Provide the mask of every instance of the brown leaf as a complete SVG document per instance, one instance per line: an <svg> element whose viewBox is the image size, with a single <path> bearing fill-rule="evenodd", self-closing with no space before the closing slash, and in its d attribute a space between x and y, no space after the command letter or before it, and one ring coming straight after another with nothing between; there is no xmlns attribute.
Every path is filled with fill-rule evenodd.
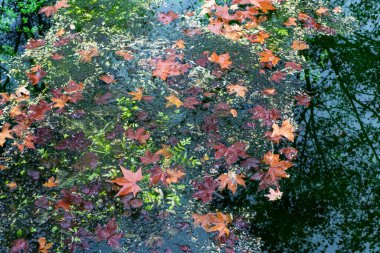
<svg viewBox="0 0 380 253"><path fill-rule="evenodd" d="M289 119L283 121L281 127L280 127L276 124L272 124L273 132L271 136L272 137L282 136L286 138L292 142L294 142L294 133L295 129L291 124Z"/></svg>

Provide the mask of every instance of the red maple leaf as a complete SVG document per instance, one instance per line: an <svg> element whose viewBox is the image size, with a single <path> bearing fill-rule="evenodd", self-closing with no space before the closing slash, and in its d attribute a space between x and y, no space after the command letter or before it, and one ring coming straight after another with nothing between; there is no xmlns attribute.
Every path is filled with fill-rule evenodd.
<svg viewBox="0 0 380 253"><path fill-rule="evenodd" d="M38 84L42 78L46 76L47 74L48 73L43 70L41 65L37 65L33 67L32 67L28 73L26 74L28 77L30 82L34 85Z"/></svg>
<svg viewBox="0 0 380 253"><path fill-rule="evenodd" d="M149 164L155 163L159 161L160 160L160 156L158 154L152 153L148 150L146 150L145 155L144 157L140 157L141 162L146 165Z"/></svg>
<svg viewBox="0 0 380 253"><path fill-rule="evenodd" d="M170 23L174 20L178 18L179 16L179 15L172 11L168 11L170 12L164 13L162 12L158 14L157 20L161 22L162 24L166 25Z"/></svg>
<svg viewBox="0 0 380 253"><path fill-rule="evenodd" d="M212 200L212 196L215 191L215 190L219 185L218 181L214 180L211 176L205 176L203 182L196 182L194 183L194 187L198 189L197 190L193 195L193 197L197 199L202 200L203 203L206 203Z"/></svg>
<svg viewBox="0 0 380 253"><path fill-rule="evenodd" d="M216 151L215 155L215 159L220 159L225 156L226 162L229 166L230 165L234 163L238 160L238 157L246 158L250 156L245 152L246 146L246 144L242 142L235 142L232 146L228 147L227 148L224 144L220 143L219 144L214 146L214 148Z"/></svg>
<svg viewBox="0 0 380 253"><path fill-rule="evenodd" d="M118 226L116 222L115 218L112 218L106 225L102 227L99 223L95 230L95 234L97 235L97 239L100 240L107 240L107 242L109 246L118 248L120 245L119 240L123 237L123 233L117 233Z"/></svg>
<svg viewBox="0 0 380 253"><path fill-rule="evenodd" d="M124 167L120 166L122 173L123 173L123 177L117 178L113 180L109 181L109 182L117 184L123 187L119 190L119 191L116 196L121 196L126 195L133 192L134 198L138 192L142 190L141 189L136 183L142 179L143 179L143 177L141 171L141 166L136 173L129 170L126 170Z"/></svg>
<svg viewBox="0 0 380 253"><path fill-rule="evenodd" d="M150 138L150 134L143 128L141 127L142 128L138 128L135 132L133 129L129 128L126 133L126 137L129 139L135 140L139 141L140 144L146 144L146 141Z"/></svg>

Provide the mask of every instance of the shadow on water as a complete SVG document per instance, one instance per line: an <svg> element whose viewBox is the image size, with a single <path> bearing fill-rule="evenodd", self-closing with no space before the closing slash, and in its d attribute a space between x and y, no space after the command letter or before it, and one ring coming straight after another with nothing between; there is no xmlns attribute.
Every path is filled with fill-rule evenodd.
<svg viewBox="0 0 380 253"><path fill-rule="evenodd" d="M380 202L379 196L380 160L380 114L379 49L378 32L380 3L376 1L355 1L336 2L333 4L341 4L356 16L361 27L355 34L347 37L322 37L317 39L314 46L313 55L309 55L311 61L316 62L315 66L306 73L305 84L307 89L313 96L313 103L309 108L297 112L301 132L296 145L301 152L298 161L298 166L294 168L290 179L282 181L282 189L287 195L278 203L263 203L253 208L257 210L254 232L263 238L269 252L379 252Z"/></svg>

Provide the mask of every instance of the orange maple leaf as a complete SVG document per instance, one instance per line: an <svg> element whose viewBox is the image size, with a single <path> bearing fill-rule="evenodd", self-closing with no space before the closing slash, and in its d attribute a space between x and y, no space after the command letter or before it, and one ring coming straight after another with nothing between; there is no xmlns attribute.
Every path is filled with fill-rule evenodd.
<svg viewBox="0 0 380 253"><path fill-rule="evenodd" d="M107 84L111 84L116 82L116 80L115 80L113 75L102 75L100 78L100 80L106 83Z"/></svg>
<svg viewBox="0 0 380 253"><path fill-rule="evenodd" d="M272 179L273 182L274 180L275 182L276 178L288 178L289 176L285 171L289 168L293 166L293 163L292 163L288 161L284 161L280 160L279 154L274 154L270 151L269 151L264 155L263 160L263 162L269 165L268 176L269 174Z"/></svg>
<svg viewBox="0 0 380 253"><path fill-rule="evenodd" d="M277 124L273 124L272 126L273 130L271 137L277 137L282 136L286 138L292 142L294 142L294 135L295 129L291 124L289 119L284 121L283 121L281 126L280 128Z"/></svg>
<svg viewBox="0 0 380 253"><path fill-rule="evenodd" d="M296 22L295 22L297 19L293 17L289 17L289 18L286 22L282 23L287 27L293 26L297 26Z"/></svg>
<svg viewBox="0 0 380 253"><path fill-rule="evenodd" d="M216 63L220 65L222 69L223 68L227 69L232 65L232 61L230 59L230 54L228 53L223 54L219 55L217 55L215 51L214 51L209 58L208 58L210 62Z"/></svg>
<svg viewBox="0 0 380 253"><path fill-rule="evenodd" d="M51 188L58 186L58 182L60 181L54 179L54 177L50 177L47 182L43 184L44 187Z"/></svg>
<svg viewBox="0 0 380 253"><path fill-rule="evenodd" d="M295 50L304 50L309 48L309 45L306 43L302 41L298 40L294 40L292 44L291 48Z"/></svg>
<svg viewBox="0 0 380 253"><path fill-rule="evenodd" d="M93 47L87 50L81 50L78 52L81 57L81 60L84 62L91 62L92 58L96 56L99 56L99 52L97 48L95 47Z"/></svg>
<svg viewBox="0 0 380 253"><path fill-rule="evenodd" d="M216 179L219 181L220 181L220 189L224 189L226 187L230 190L231 190L234 195L236 193L237 187L238 184L243 186L246 187L245 183L243 179L246 176L237 174L235 172L231 171L227 172L229 173L225 173L221 175Z"/></svg>
<svg viewBox="0 0 380 253"><path fill-rule="evenodd" d="M38 239L39 245L39 253L48 253L50 248L52 247L53 243L47 243L46 239L45 237L41 237Z"/></svg>
<svg viewBox="0 0 380 253"><path fill-rule="evenodd" d="M54 103L53 107L61 109L65 106L70 99L68 96L64 95L60 96L62 97L56 98L51 98L51 101L55 102Z"/></svg>
<svg viewBox="0 0 380 253"><path fill-rule="evenodd" d="M248 40L252 43L257 43L264 44L266 39L270 37L270 34L263 31L260 31L256 34L249 35L247 38L248 38Z"/></svg>
<svg viewBox="0 0 380 253"><path fill-rule="evenodd" d="M109 182L117 184L123 187L119 190L119 191L116 196L121 196L126 195L133 192L134 198L138 192L142 190L141 189L136 183L142 179L143 179L143 177L141 171L141 166L136 173L129 170L126 170L124 167L120 166L121 170L123 174L123 177L117 178L113 180L107 181Z"/></svg>
<svg viewBox="0 0 380 253"><path fill-rule="evenodd" d="M164 98L169 102L167 102L166 107L175 106L178 108L181 106L183 106L183 102L179 99L173 94L172 94L169 96Z"/></svg>
<svg viewBox="0 0 380 253"><path fill-rule="evenodd" d="M266 51L262 52L259 53L260 59L259 61L262 63L265 63L266 66L270 68L277 65L280 59L281 58L276 57L271 50L264 50Z"/></svg>
<svg viewBox="0 0 380 253"><path fill-rule="evenodd" d="M327 13L329 10L328 8L324 7L320 7L320 8L316 10L316 12L318 15L322 15Z"/></svg>
<svg viewBox="0 0 380 253"><path fill-rule="evenodd" d="M123 50L119 50L115 52L115 54L120 56L124 58L124 60L127 60L128 61L133 59L135 57L128 51Z"/></svg>
<svg viewBox="0 0 380 253"><path fill-rule="evenodd" d="M219 233L218 237L224 236L225 235L229 236L229 231L228 226L232 221L231 216L228 214L224 214L220 212L215 213L208 213L204 215L198 215L200 214L193 213L192 217L194 221L195 226L200 226L207 232L214 232L218 231Z"/></svg>
<svg viewBox="0 0 380 253"><path fill-rule="evenodd" d="M185 43L185 41L183 40L177 40L175 44L174 43L174 47L176 47L180 49L182 49L186 48Z"/></svg>
<svg viewBox="0 0 380 253"><path fill-rule="evenodd" d="M167 175L166 182L168 184L175 183L179 183L177 182L187 174L182 171L183 170L177 169L167 169L166 172L166 177Z"/></svg>
<svg viewBox="0 0 380 253"><path fill-rule="evenodd" d="M235 93L239 96L244 98L246 94L246 93L248 90L246 86L244 86L237 84L229 84L231 85L227 85L227 89L229 94L231 94Z"/></svg>
<svg viewBox="0 0 380 253"><path fill-rule="evenodd" d="M4 125L2 127L2 131L0 133L0 146L2 147L6 141L7 137L9 139L13 139L13 138L12 134L11 136L12 130L8 129L10 128L10 124L8 123L4 123Z"/></svg>
<svg viewBox="0 0 380 253"><path fill-rule="evenodd" d="M132 100L141 101L142 97L143 97L142 88L138 88L138 89L135 90L137 91L128 92L128 94L133 96Z"/></svg>

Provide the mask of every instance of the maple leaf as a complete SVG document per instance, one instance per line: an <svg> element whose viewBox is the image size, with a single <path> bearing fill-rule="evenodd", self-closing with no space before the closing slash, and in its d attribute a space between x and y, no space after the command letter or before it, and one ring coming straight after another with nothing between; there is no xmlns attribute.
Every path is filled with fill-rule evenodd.
<svg viewBox="0 0 380 253"><path fill-rule="evenodd" d="M168 77L173 76L177 76L186 73L189 68L191 67L190 64L182 64L178 62L175 61L174 56L166 60L161 59L161 58L157 60L155 69L153 72L153 76L156 76L161 78L162 80L166 80Z"/></svg>
<svg viewBox="0 0 380 253"><path fill-rule="evenodd" d="M60 181L54 179L54 177L50 177L47 182L43 184L44 187L51 188L58 186L58 182Z"/></svg>
<svg viewBox="0 0 380 253"><path fill-rule="evenodd" d="M291 161L296 158L298 151L298 150L292 147L287 147L280 149L280 153L285 155L287 159Z"/></svg>
<svg viewBox="0 0 380 253"><path fill-rule="evenodd" d="M56 60L60 60L64 58L64 56L57 53L53 53L50 57L52 58L50 59Z"/></svg>
<svg viewBox="0 0 380 253"><path fill-rule="evenodd" d="M195 106L195 105L199 105L203 103L202 102L198 100L194 97L188 97L184 100L183 105L185 107L191 109L196 109Z"/></svg>
<svg viewBox="0 0 380 253"><path fill-rule="evenodd" d="M124 60L128 61L134 59L134 57L131 53L130 51L120 50L119 50L115 52L115 54L120 56L123 57Z"/></svg>
<svg viewBox="0 0 380 253"><path fill-rule="evenodd" d="M281 71L277 71L271 76L270 81L273 81L277 83L281 83L282 80L284 80L287 74L287 73Z"/></svg>
<svg viewBox="0 0 380 253"><path fill-rule="evenodd" d="M42 39L30 39L27 44L25 48L28 49L34 49L45 45L46 43L46 41Z"/></svg>
<svg viewBox="0 0 380 253"><path fill-rule="evenodd" d="M295 50L304 50L309 48L308 44L305 43L305 42L298 40L294 40L292 44L291 48Z"/></svg>
<svg viewBox="0 0 380 253"><path fill-rule="evenodd" d="M291 124L289 119L283 121L281 127L280 127L276 124L272 124L273 132L271 136L272 137L282 136L286 138L292 142L294 142L294 134L295 129Z"/></svg>
<svg viewBox="0 0 380 253"><path fill-rule="evenodd" d="M295 22L297 19L293 17L289 17L287 21L283 23L286 27L295 26L297 26L296 22Z"/></svg>
<svg viewBox="0 0 380 253"><path fill-rule="evenodd" d="M117 233L118 226L116 222L115 218L112 218L103 228L99 223L97 226L95 230L96 235L98 240L107 240L108 245L112 247L116 247L116 248L120 247L120 243L119 240L123 237L124 233Z"/></svg>
<svg viewBox="0 0 380 253"><path fill-rule="evenodd" d="M244 98L246 94L246 93L248 90L246 86L244 86L237 84L229 84L231 85L227 85L227 89L229 94L231 94L235 93L239 96Z"/></svg>
<svg viewBox="0 0 380 253"><path fill-rule="evenodd" d="M316 13L319 15L327 14L329 10L328 8L324 7L320 7L320 8L316 10Z"/></svg>
<svg viewBox="0 0 380 253"><path fill-rule="evenodd" d="M197 190L193 195L193 197L197 199L202 200L203 203L206 203L212 200L212 196L219 184L217 180L215 180L210 176L205 176L203 182L196 182L194 183L194 187L198 189Z"/></svg>
<svg viewBox="0 0 380 253"><path fill-rule="evenodd" d="M277 188L275 191L273 188L269 188L269 194L264 195L269 198L267 199L270 201L274 201L280 199L281 199L281 198L283 194L284 193L280 191L278 187Z"/></svg>
<svg viewBox="0 0 380 253"><path fill-rule="evenodd" d="M139 101L143 100L148 101L152 100L154 98L151 96L143 96L143 89L141 88L137 88L136 91L128 92L128 94L133 96L132 100Z"/></svg>
<svg viewBox="0 0 380 253"><path fill-rule="evenodd" d="M43 7L39 10L39 14L40 14L44 13L46 17L49 17L56 13L57 13L58 10L62 8L66 8L69 7L68 2L68 0L60 0L62 1L58 1L54 6L47 6Z"/></svg>
<svg viewBox="0 0 380 253"><path fill-rule="evenodd" d="M342 12L342 8L340 6L336 6L336 8L335 6L333 10L332 10L335 14L340 13Z"/></svg>
<svg viewBox="0 0 380 253"><path fill-rule="evenodd" d="M157 151L156 150L156 154L160 155L166 158L170 158L174 155L169 151L170 145L168 145L162 144L161 146L163 147Z"/></svg>
<svg viewBox="0 0 380 253"><path fill-rule="evenodd" d="M272 96L277 95L277 90L274 88L265 88L267 89L263 89L261 92L265 95L269 96L270 95Z"/></svg>
<svg viewBox="0 0 380 253"><path fill-rule="evenodd" d="M143 179L143 177L141 171L141 167L135 173L130 170L126 170L124 167L120 166L121 170L123 174L123 177L117 178L113 180L110 180L109 182L117 184L121 186L123 186L122 187L117 194L116 197L126 195L133 192L134 198L138 192L142 190L141 189L136 183L142 179Z"/></svg>
<svg viewBox="0 0 380 253"><path fill-rule="evenodd" d="M302 66L299 64L295 62L286 62L285 65L285 69L290 69L294 71L300 71L302 70Z"/></svg>
<svg viewBox="0 0 380 253"><path fill-rule="evenodd" d="M99 52L97 48L95 47L93 47L87 50L81 50L78 52L81 57L81 60L84 62L91 62L92 58L96 56L99 56Z"/></svg>
<svg viewBox="0 0 380 253"><path fill-rule="evenodd" d="M225 235L229 236L229 231L228 226L231 222L231 216L228 214L224 214L220 212L215 213L208 213L204 215L200 215L195 213L191 216L194 220L194 224L197 226L201 226L206 232L214 232L218 231L219 233L218 237L221 237Z"/></svg>
<svg viewBox="0 0 380 253"><path fill-rule="evenodd" d="M220 189L223 189L227 187L234 195L236 192L238 184L239 185L246 187L245 183L243 179L246 176L237 174L235 172L231 171L227 172L229 173L225 173L221 175L216 179L219 181L220 181Z"/></svg>
<svg viewBox="0 0 380 253"><path fill-rule="evenodd" d="M2 131L0 133L0 146L2 147L6 141L7 137L9 139L13 139L13 138L12 134L11 136L12 130L8 129L10 128L10 124L8 123L4 123L2 127Z"/></svg>
<svg viewBox="0 0 380 253"><path fill-rule="evenodd" d="M102 75L99 79L107 84L111 84L116 82L116 80L115 80L113 75Z"/></svg>
<svg viewBox="0 0 380 253"><path fill-rule="evenodd" d="M70 101L70 98L67 96L66 95L62 95L62 96L58 98L56 97L51 98L51 101L55 102L54 103L53 107L56 108L58 108L58 111L61 111L66 104Z"/></svg>
<svg viewBox="0 0 380 253"><path fill-rule="evenodd" d="M12 242L12 246L9 252L10 253L20 253L21 251L26 252L28 252L29 246L28 242L24 239L18 239Z"/></svg>
<svg viewBox="0 0 380 253"><path fill-rule="evenodd" d="M135 132L133 129L129 128L126 133L127 138L134 140L140 141L138 142L141 144L146 144L146 142L150 137L150 135L144 128L140 127L142 128L138 128Z"/></svg>
<svg viewBox="0 0 380 253"><path fill-rule="evenodd" d="M179 180L183 178L186 174L185 172L184 172L180 169L174 168L176 169L166 169L165 175L166 173L166 178L165 180L166 184L178 183Z"/></svg>
<svg viewBox="0 0 380 253"><path fill-rule="evenodd" d="M48 253L50 248L52 247L53 243L47 243L46 239L45 237L41 237L38 239L39 247L38 249L40 253Z"/></svg>
<svg viewBox="0 0 380 253"><path fill-rule="evenodd" d="M247 39L252 43L257 43L264 44L266 39L270 37L269 33L267 33L263 31L260 31L256 34L254 34L247 36Z"/></svg>
<svg viewBox="0 0 380 253"><path fill-rule="evenodd" d="M179 99L173 94L172 94L167 97L164 98L168 101L167 102L166 107L175 106L178 108L181 106L183 106L183 102Z"/></svg>
<svg viewBox="0 0 380 253"><path fill-rule="evenodd" d="M287 169L293 166L292 162L286 161L281 161L279 157L279 154L274 154L270 151L269 151L264 155L263 162L267 164L268 164L270 168L269 169L267 173L270 177L273 182L274 182L279 178L288 178L289 176L286 172Z"/></svg>
<svg viewBox="0 0 380 253"><path fill-rule="evenodd" d="M179 15L172 11L170 11L166 13L160 12L162 13L158 13L158 18L157 16L158 22L159 20L162 24L166 25L170 23L174 20L179 18Z"/></svg>
<svg viewBox="0 0 380 253"><path fill-rule="evenodd" d="M160 166L156 165L151 169L149 170L150 178L150 185L154 185L159 183L160 182L165 182L165 177L166 177L165 173L161 168Z"/></svg>
<svg viewBox="0 0 380 253"><path fill-rule="evenodd" d="M185 41L183 40L177 40L174 45L174 47L181 49L182 49L186 48L185 43Z"/></svg>
<svg viewBox="0 0 380 253"><path fill-rule="evenodd" d="M159 161L160 161L160 156L154 153L152 153L148 150L146 150L145 155L144 157L140 157L141 162L146 165L149 164L155 163Z"/></svg>
<svg viewBox="0 0 380 253"><path fill-rule="evenodd" d="M310 105L310 96L309 96L306 94L298 94L295 96L294 97L297 101L297 105L299 105L307 107Z"/></svg>
<svg viewBox="0 0 380 253"><path fill-rule="evenodd" d="M267 48L264 52L260 52L259 54L260 58L259 60L261 64L262 62L266 67L271 68L274 66L276 66L280 60L280 58L276 57L271 50L267 50Z"/></svg>
<svg viewBox="0 0 380 253"><path fill-rule="evenodd" d="M232 65L232 61L230 59L230 54L228 53L223 54L219 55L217 55L215 51L214 51L208 59L211 62L219 64L222 67L220 68L228 69Z"/></svg>
<svg viewBox="0 0 380 253"><path fill-rule="evenodd" d="M219 144L214 146L215 151L216 149L215 155L215 159L220 159L225 156L226 162L229 166L230 165L234 163L238 160L238 157L246 158L250 156L245 152L246 146L246 144L242 142L235 142L234 144L227 148L224 144L220 143Z"/></svg>
<svg viewBox="0 0 380 253"><path fill-rule="evenodd" d="M281 113L280 111L276 109L267 110L263 107L261 106L256 106L256 107L249 109L249 112L253 113L252 119L259 119L263 120L263 125L270 126L277 120L281 118Z"/></svg>
<svg viewBox="0 0 380 253"><path fill-rule="evenodd" d="M42 71L42 66L37 64L29 70L31 71L26 74L29 79L30 82L34 85L38 84L42 78L46 76L47 74L48 73L43 70Z"/></svg>

